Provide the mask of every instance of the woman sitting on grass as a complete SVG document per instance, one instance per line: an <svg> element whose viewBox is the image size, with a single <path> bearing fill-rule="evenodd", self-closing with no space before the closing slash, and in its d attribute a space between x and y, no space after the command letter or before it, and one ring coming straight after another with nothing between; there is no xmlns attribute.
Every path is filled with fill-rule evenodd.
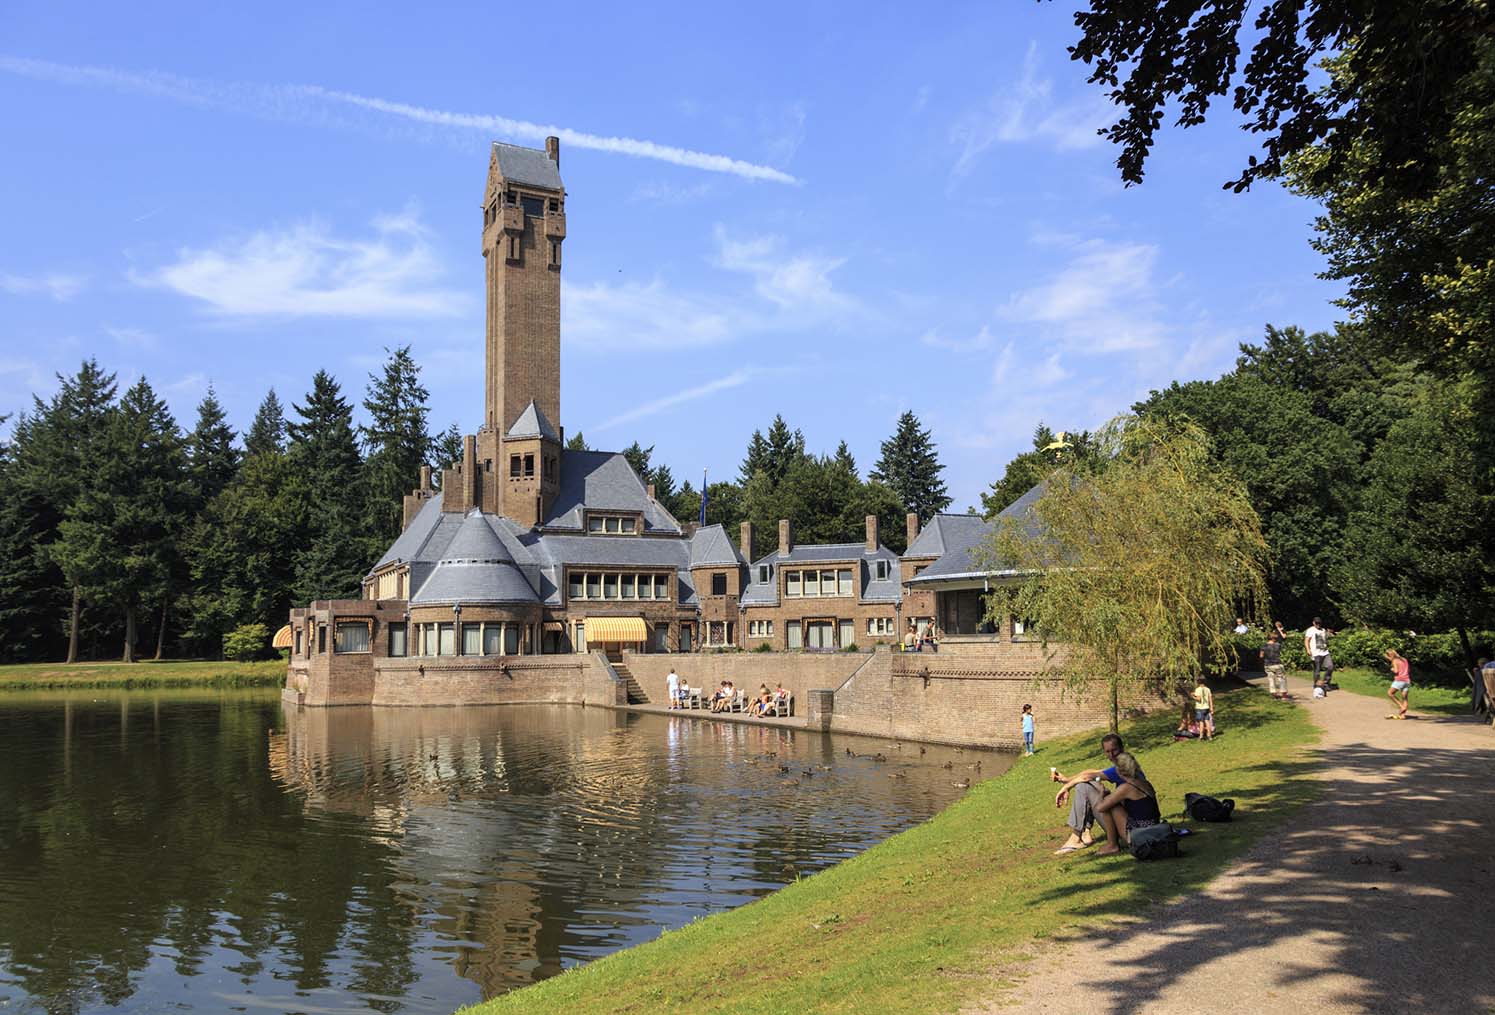
<svg viewBox="0 0 1495 1015"><path fill-rule="evenodd" d="M1131 754L1123 752L1114 757L1116 771L1124 781L1097 805L1096 813L1107 834L1107 844L1097 851L1097 855L1113 855L1119 853L1123 845L1129 842L1131 831L1158 824L1161 818L1156 791L1150 782L1140 774L1136 760ZM1118 808L1125 815L1124 822L1118 823L1117 816Z"/></svg>

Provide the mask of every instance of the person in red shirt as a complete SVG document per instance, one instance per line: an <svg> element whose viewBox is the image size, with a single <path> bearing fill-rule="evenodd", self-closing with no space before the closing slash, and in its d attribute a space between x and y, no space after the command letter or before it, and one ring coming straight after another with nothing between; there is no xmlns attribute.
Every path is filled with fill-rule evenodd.
<svg viewBox="0 0 1495 1015"><path fill-rule="evenodd" d="M1406 720L1409 702L1410 674L1410 663L1394 649L1387 649L1384 656L1390 663L1392 671L1392 681L1387 695L1399 709L1398 713L1387 718Z"/></svg>

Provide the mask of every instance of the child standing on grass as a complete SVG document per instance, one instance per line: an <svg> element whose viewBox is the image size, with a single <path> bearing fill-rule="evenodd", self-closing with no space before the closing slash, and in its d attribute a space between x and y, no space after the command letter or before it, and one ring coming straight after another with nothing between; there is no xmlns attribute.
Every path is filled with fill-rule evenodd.
<svg viewBox="0 0 1495 1015"><path fill-rule="evenodd" d="M1212 713L1213 704L1212 693L1208 687L1205 676L1201 674L1197 677L1196 686L1192 693L1196 721L1199 726L1199 734L1202 739L1209 740L1213 738L1214 728Z"/></svg>
<svg viewBox="0 0 1495 1015"><path fill-rule="evenodd" d="M1394 649L1386 649L1385 658L1390 662L1392 671L1392 682L1387 696L1399 707L1399 712L1386 718L1406 720L1409 703L1410 673L1410 663Z"/></svg>
<svg viewBox="0 0 1495 1015"><path fill-rule="evenodd" d="M1035 717L1033 713L1031 704L1023 704L1022 709L1021 720L1023 737L1025 748L1025 756L1033 756L1035 752Z"/></svg>

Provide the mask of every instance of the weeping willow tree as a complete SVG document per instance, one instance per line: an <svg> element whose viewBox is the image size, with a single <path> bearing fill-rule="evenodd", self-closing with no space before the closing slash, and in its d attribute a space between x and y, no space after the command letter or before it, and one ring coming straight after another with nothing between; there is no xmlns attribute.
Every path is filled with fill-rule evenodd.
<svg viewBox="0 0 1495 1015"><path fill-rule="evenodd" d="M977 554L984 568L1009 580L988 598L988 619L998 623L1005 614L1025 618L1029 632L1041 639L1055 671L1082 694L1103 685L1109 693L1111 730L1117 730L1121 697L1135 691L1166 692L1204 672L1234 663L1229 635L1235 616L1265 617L1267 547L1258 517L1241 482L1211 461L1208 438L1197 425L1120 416L1095 435L1097 455L1084 461L1060 462L1031 506L1005 512Z"/></svg>

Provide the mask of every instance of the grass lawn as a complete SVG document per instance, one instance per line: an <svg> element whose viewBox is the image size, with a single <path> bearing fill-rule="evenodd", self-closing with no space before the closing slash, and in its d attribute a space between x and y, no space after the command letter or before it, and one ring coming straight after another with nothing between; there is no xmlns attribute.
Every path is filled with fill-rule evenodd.
<svg viewBox="0 0 1495 1015"><path fill-rule="evenodd" d="M1204 826L1204 833L1186 841L1184 858L1144 864L1124 857L1097 858L1091 849L1060 859L1051 853L1064 839L1064 813L1054 808L1050 764L1070 774L1099 761L1098 734L1047 743L1004 775L977 785L961 800L934 818L850 860L739 909L705 918L644 945L624 951L466 1011L548 1013L689 1011L925 1013L954 1011L967 1000L990 992L1046 938L1075 927L1127 914L1198 888L1260 836L1315 794L1308 749L1318 735L1303 710L1246 687L1221 692L1215 697L1221 735L1214 743L1172 742L1173 714L1125 723L1123 734L1161 793L1165 814L1177 819L1186 790L1237 799L1236 823Z"/></svg>
<svg viewBox="0 0 1495 1015"><path fill-rule="evenodd" d="M90 662L73 664L51 663L19 664L0 666L0 691L72 688L134 688L228 686L234 687L273 686L284 683L287 665L282 659L247 663L195 660L127 663L115 662Z"/></svg>
<svg viewBox="0 0 1495 1015"><path fill-rule="evenodd" d="M1410 712L1458 716L1469 715L1471 710L1472 690L1469 686L1459 689L1418 682L1415 670L1412 675L1413 681L1410 691ZM1334 681L1342 690L1385 699L1391 712L1391 704L1387 696L1390 684L1390 676L1374 670L1359 668L1335 668Z"/></svg>

